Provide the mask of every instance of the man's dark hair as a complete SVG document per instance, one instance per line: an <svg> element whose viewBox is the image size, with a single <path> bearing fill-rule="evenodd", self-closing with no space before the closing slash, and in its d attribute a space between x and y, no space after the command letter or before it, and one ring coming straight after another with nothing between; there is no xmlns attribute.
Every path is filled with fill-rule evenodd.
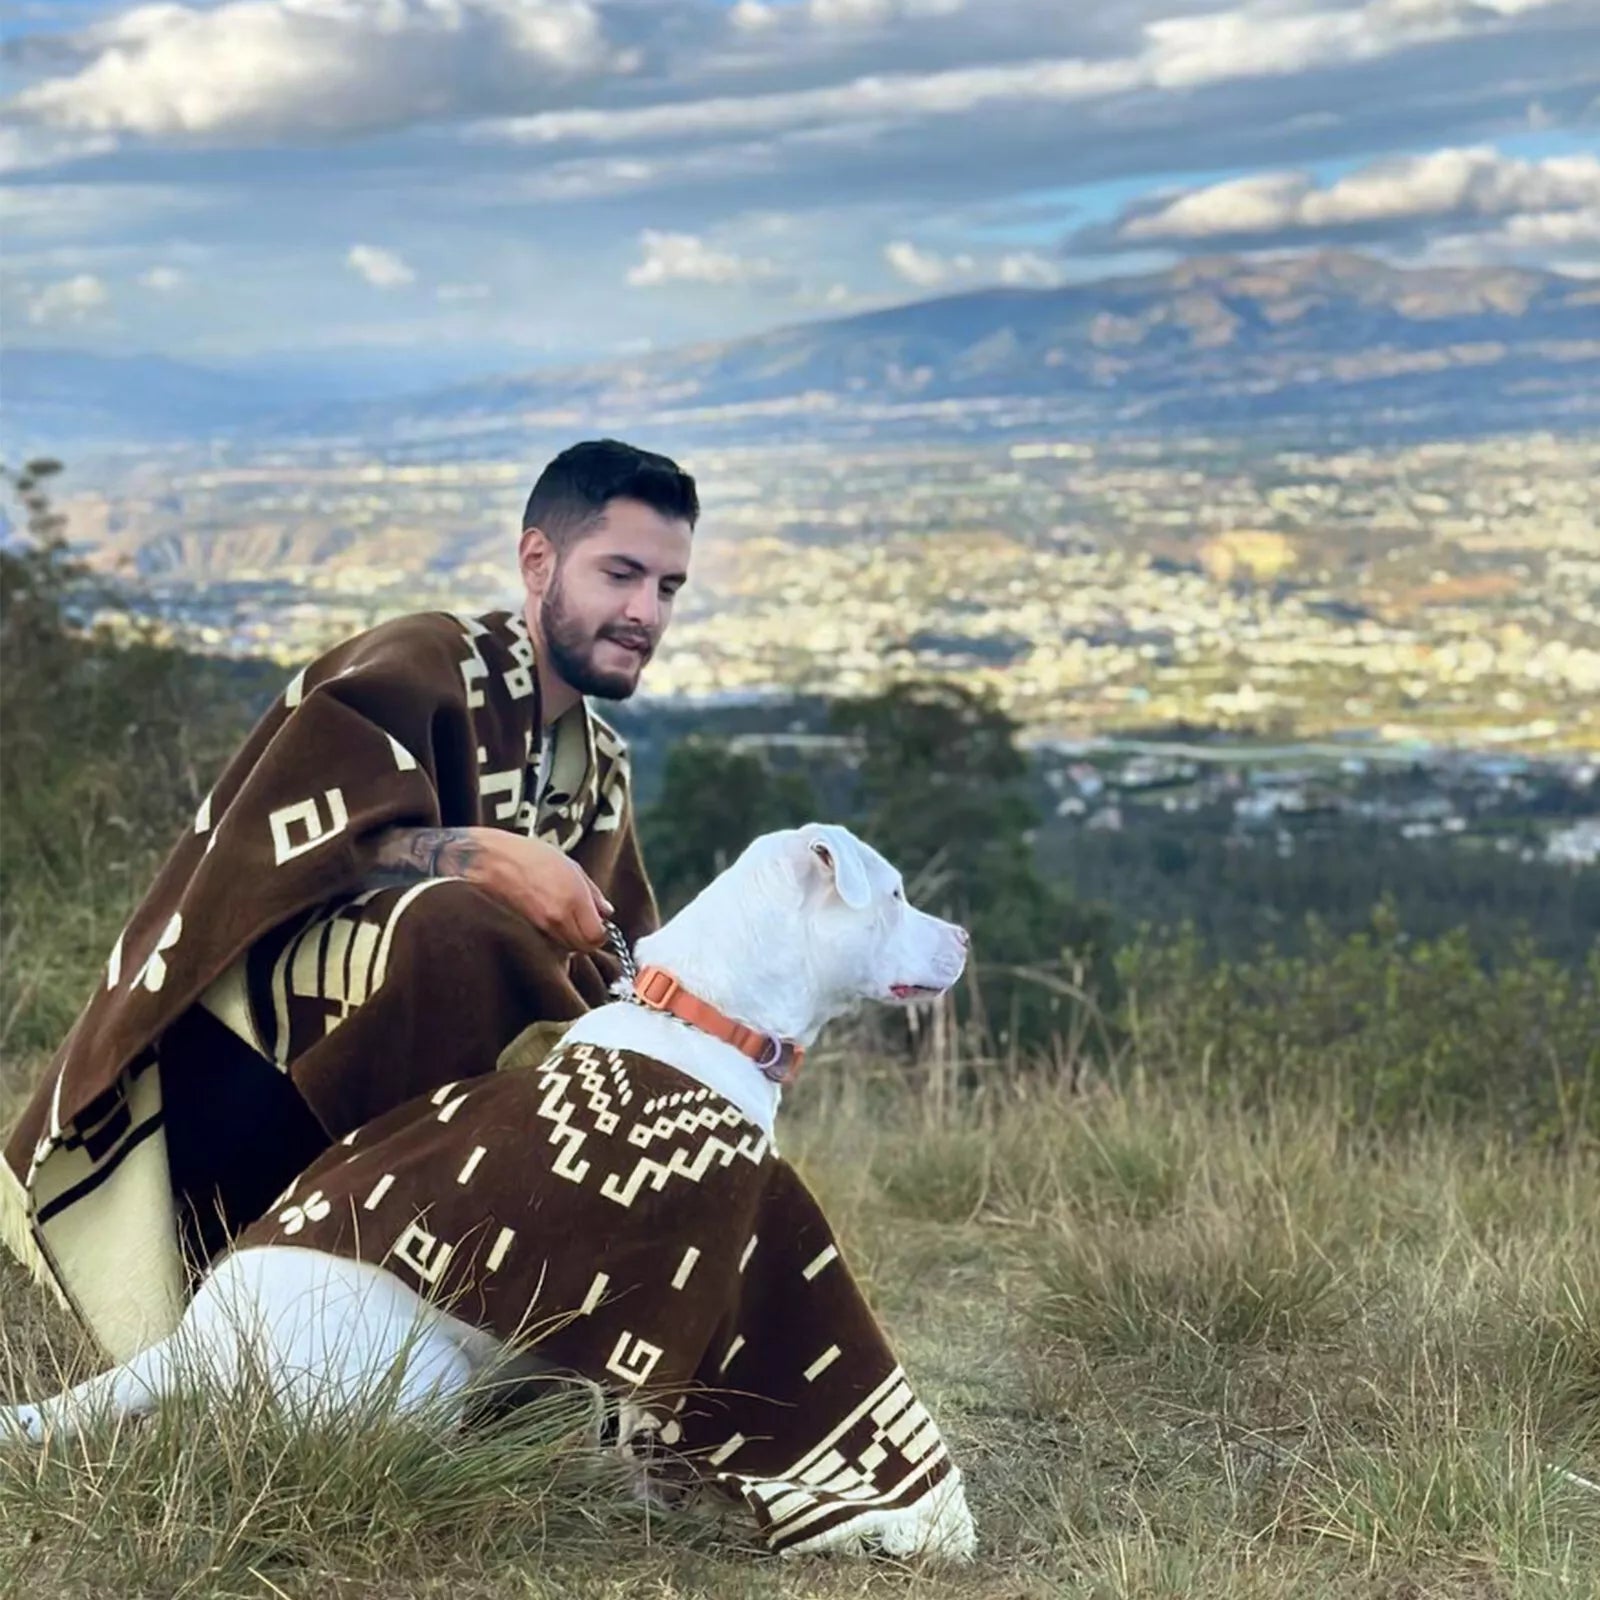
<svg viewBox="0 0 1600 1600"><path fill-rule="evenodd" d="M539 527L561 552L570 547L599 520L609 502L620 497L640 501L666 517L685 520L693 529L700 511L694 479L668 457L639 449L619 440L605 439L578 443L561 452L543 469L526 503L522 527Z"/></svg>

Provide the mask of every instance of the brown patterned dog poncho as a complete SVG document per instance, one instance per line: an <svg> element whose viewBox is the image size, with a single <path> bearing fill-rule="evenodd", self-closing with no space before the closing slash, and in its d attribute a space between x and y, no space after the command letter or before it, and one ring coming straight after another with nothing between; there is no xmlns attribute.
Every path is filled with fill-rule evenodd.
<svg viewBox="0 0 1600 1600"><path fill-rule="evenodd" d="M241 1240L241 1246L302 1246L379 1265L455 1316L508 1341L535 1338L540 1359L602 1384L693 1479L746 1502L774 1550L859 1549L970 1555L974 1536L960 1481L937 1427L915 1397L845 1264L815 1200L766 1135L726 1099L669 1066L631 1051L565 1043L542 1062L441 1089L353 1134L312 1167Z"/></svg>

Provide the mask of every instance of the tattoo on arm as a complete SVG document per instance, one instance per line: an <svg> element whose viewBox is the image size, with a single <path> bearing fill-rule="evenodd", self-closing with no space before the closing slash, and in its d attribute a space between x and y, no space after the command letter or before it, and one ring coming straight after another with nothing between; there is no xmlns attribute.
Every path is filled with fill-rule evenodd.
<svg viewBox="0 0 1600 1600"><path fill-rule="evenodd" d="M380 837L374 869L368 874L368 883L386 886L406 885L441 877L467 878L481 851L466 828L392 828Z"/></svg>

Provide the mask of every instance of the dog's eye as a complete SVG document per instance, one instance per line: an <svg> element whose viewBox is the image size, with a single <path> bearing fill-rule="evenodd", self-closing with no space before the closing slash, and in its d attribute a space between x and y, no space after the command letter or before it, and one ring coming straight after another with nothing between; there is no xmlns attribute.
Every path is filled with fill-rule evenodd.
<svg viewBox="0 0 1600 1600"><path fill-rule="evenodd" d="M898 901L904 901L904 895L901 888L896 887L893 892L893 898Z"/></svg>

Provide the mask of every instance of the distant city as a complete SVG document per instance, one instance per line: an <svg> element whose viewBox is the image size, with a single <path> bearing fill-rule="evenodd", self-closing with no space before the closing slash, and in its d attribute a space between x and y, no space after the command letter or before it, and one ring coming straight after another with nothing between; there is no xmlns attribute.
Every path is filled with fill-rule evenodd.
<svg viewBox="0 0 1600 1600"><path fill-rule="evenodd" d="M1040 738L1200 729L1281 739L1338 738L1579 753L1600 748L1600 437L1537 434L1319 453L1201 437L1091 445L1047 438L919 447L757 446L704 450L684 459L700 478L706 508L691 583L648 682L652 696L715 700L766 692L865 693L899 676L952 674L993 691ZM73 534L100 568L135 580L174 637L212 652L296 661L381 617L416 608L482 609L514 600L514 542L529 471L526 461L470 458L395 465L311 445L257 459L136 469L118 486L66 499Z"/></svg>

